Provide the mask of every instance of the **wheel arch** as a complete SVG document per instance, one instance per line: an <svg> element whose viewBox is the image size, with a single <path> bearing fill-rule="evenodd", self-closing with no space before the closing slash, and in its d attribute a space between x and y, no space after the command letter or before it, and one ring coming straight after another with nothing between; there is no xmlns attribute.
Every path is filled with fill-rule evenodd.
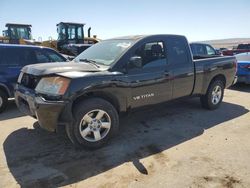
<svg viewBox="0 0 250 188"><path fill-rule="evenodd" d="M2 84L0 84L0 90L4 92L7 96L8 98L12 95L11 94L9 90L8 87Z"/></svg>
<svg viewBox="0 0 250 188"><path fill-rule="evenodd" d="M74 108L80 101L87 100L87 99L97 97L95 98L100 98L107 101L112 104L119 114L120 110L121 112L121 107L119 101L115 96L110 93L102 91L90 91L88 92L87 92L75 98L73 102L72 103L72 112L73 112L75 108Z"/></svg>
<svg viewBox="0 0 250 188"><path fill-rule="evenodd" d="M225 87L226 85L226 79L225 75L221 74L217 74L219 75L214 76L210 82L209 85L215 81L216 80L221 80L223 83Z"/></svg>
<svg viewBox="0 0 250 188"><path fill-rule="evenodd" d="M205 88L204 86L203 93L204 94L206 94L208 90L210 85L216 80L221 80L223 82L224 88L226 85L226 79L225 75L221 74L216 74L218 75L213 76L206 86Z"/></svg>

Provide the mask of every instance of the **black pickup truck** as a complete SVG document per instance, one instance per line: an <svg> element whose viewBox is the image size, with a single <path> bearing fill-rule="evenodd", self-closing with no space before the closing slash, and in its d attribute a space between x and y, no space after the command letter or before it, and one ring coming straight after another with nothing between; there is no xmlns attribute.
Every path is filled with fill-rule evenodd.
<svg viewBox="0 0 250 188"><path fill-rule="evenodd" d="M23 68L18 80L16 88L15 97L16 102L19 108L26 113L38 119L40 126L50 131L55 131L60 124L65 124L68 136L74 144L91 148L96 148L102 146L111 137L117 133L119 124L119 114L134 108L160 103L186 96L199 96L203 107L212 110L218 108L223 98L224 88L229 87L235 81L236 65L236 61L235 57L222 57L194 60L187 40L184 36L172 35L151 35L149 36L133 36L117 38L102 41L94 45L82 53L69 63L29 65Z"/></svg>

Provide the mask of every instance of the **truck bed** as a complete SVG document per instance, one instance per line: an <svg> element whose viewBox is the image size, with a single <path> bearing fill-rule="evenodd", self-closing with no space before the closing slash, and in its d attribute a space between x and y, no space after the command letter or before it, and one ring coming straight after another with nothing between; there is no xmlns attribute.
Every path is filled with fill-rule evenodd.
<svg viewBox="0 0 250 188"><path fill-rule="evenodd" d="M235 64L235 57L227 56L221 56L219 57L215 57L202 59L194 60L193 59L194 63L195 69L194 67L196 77L195 80L194 89L193 94L205 94L206 92L206 88L207 88L210 81L214 76L219 74L223 75L223 73L226 77L230 78L229 74L235 74L233 69L231 68L236 65ZM229 87L232 83L233 79L227 81L225 87Z"/></svg>

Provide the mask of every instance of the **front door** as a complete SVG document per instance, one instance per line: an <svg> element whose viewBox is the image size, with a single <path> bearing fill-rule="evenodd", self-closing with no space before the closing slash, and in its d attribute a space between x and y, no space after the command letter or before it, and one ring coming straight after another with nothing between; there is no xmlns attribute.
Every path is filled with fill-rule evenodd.
<svg viewBox="0 0 250 188"><path fill-rule="evenodd" d="M128 78L131 90L131 97L129 101L132 108L152 104L160 103L164 101L170 100L172 97L172 83L170 78L170 74L168 68L166 56L165 45L163 41L156 41L154 42L146 43L141 46L137 49L135 51L132 56L133 57L141 58L141 67L132 67L128 66Z"/></svg>

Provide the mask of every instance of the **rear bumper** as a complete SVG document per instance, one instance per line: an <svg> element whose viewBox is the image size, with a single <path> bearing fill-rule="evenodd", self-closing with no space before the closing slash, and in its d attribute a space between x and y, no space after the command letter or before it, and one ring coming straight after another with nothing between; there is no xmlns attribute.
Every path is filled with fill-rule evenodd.
<svg viewBox="0 0 250 188"><path fill-rule="evenodd" d="M238 75L238 79L237 82L239 83L243 83L250 84L250 75Z"/></svg>
<svg viewBox="0 0 250 188"><path fill-rule="evenodd" d="M67 103L68 102L62 101L48 101L43 98L39 96L36 96L34 92L19 87L18 85L15 91L15 100L17 105L20 110L26 114L31 116L37 119L41 127L49 131L55 131L57 127L58 123L58 119L63 109Z"/></svg>

